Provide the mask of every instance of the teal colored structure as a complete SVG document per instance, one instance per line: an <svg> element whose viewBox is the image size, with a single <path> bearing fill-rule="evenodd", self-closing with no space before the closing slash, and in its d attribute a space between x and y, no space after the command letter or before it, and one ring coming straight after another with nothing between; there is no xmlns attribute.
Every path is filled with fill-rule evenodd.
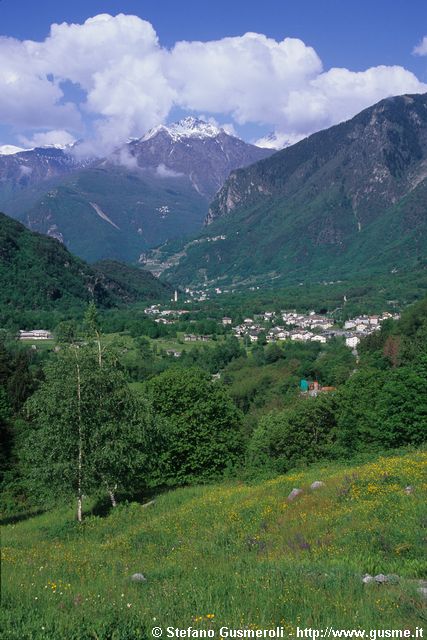
<svg viewBox="0 0 427 640"><path fill-rule="evenodd" d="M300 384L300 388L302 392L307 392L309 389L309 384L307 380L303 379L301 379Z"/></svg>

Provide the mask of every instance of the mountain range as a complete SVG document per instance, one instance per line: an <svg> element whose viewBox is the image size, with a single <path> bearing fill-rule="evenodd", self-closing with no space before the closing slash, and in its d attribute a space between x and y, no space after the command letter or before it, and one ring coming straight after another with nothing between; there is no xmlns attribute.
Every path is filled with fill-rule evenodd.
<svg viewBox="0 0 427 640"><path fill-rule="evenodd" d="M427 94L400 96L383 100L348 121L317 133L248 167L233 171L211 204L202 233L181 243L169 242L150 254L146 262L148 268L155 266L167 279L189 285L258 284L275 281L286 282L333 280L340 278L357 278L361 274L389 273L413 266L427 254Z"/></svg>
<svg viewBox="0 0 427 640"><path fill-rule="evenodd" d="M30 150L0 147L0 207L4 212L21 221L29 228L60 240L74 253L91 262L101 259L112 259L136 262L142 252L169 239L185 236L196 232L201 228L208 211L209 202L233 169L245 166L270 155L273 151L248 144L211 124L189 117L168 127L160 125L139 139L130 141L117 149L107 158L80 158L77 148L37 148Z"/></svg>

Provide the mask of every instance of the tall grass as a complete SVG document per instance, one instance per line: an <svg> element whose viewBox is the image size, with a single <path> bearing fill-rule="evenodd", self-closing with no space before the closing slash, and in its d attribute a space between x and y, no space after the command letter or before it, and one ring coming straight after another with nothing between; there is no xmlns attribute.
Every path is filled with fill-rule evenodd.
<svg viewBox="0 0 427 640"><path fill-rule="evenodd" d="M136 503L118 507L106 517L89 516L81 526L74 522L72 512L65 507L3 528L2 573L2 638L13 640L66 640L106 639L127 640L150 637L151 627L265 627L284 626L287 633L295 633L296 627L381 628L414 628L422 625L423 606L416 579L424 576L422 527L425 522L425 453L413 453L352 466L324 465L251 485L237 483L180 489L158 497L155 504L146 508ZM361 578L364 573L398 574L397 584L363 584ZM303 487L304 493L292 503L285 499L293 487ZM325 481L325 488L310 492L309 486L316 478ZM146 575L146 582L132 582L129 577L137 571ZM408 484L415 488L411 495L403 491Z"/></svg>

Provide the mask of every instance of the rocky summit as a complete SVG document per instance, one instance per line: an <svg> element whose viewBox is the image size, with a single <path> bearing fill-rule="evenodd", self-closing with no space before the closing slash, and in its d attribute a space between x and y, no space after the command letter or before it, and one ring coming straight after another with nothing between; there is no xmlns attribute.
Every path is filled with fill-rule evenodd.
<svg viewBox="0 0 427 640"><path fill-rule="evenodd" d="M130 142L125 149L140 168L151 168L160 176L183 176L188 177L195 190L200 194L210 200L222 186L231 171L237 168L244 167L271 155L273 151L269 149L263 149L245 142L235 136L228 134L224 129L194 117L188 117L170 126L162 125L153 129L141 138ZM116 153L123 154L123 148Z"/></svg>

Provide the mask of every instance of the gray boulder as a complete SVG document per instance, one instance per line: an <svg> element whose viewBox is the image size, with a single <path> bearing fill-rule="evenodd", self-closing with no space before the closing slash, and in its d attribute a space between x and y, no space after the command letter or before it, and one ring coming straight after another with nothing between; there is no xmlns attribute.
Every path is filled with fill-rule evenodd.
<svg viewBox="0 0 427 640"><path fill-rule="evenodd" d="M379 574L374 577L375 581L379 584L383 584L387 582L388 582L388 578L386 575L382 574Z"/></svg>
<svg viewBox="0 0 427 640"><path fill-rule="evenodd" d="M413 486L409 485L407 486L406 486L404 490L407 495L413 494L414 490Z"/></svg>
<svg viewBox="0 0 427 640"><path fill-rule="evenodd" d="M365 574L362 579L362 582L365 584L371 583L374 581L374 577L369 574Z"/></svg>
<svg viewBox="0 0 427 640"><path fill-rule="evenodd" d="M291 502L292 501L296 498L303 493L303 490L299 488L293 488L289 495L288 496L287 500Z"/></svg>
<svg viewBox="0 0 427 640"><path fill-rule="evenodd" d="M145 576L141 573L136 573L132 575L130 579L135 582L141 582L146 581L146 580Z"/></svg>
<svg viewBox="0 0 427 640"><path fill-rule="evenodd" d="M310 485L310 489L313 490L319 489L325 486L325 483L321 481L315 481Z"/></svg>

